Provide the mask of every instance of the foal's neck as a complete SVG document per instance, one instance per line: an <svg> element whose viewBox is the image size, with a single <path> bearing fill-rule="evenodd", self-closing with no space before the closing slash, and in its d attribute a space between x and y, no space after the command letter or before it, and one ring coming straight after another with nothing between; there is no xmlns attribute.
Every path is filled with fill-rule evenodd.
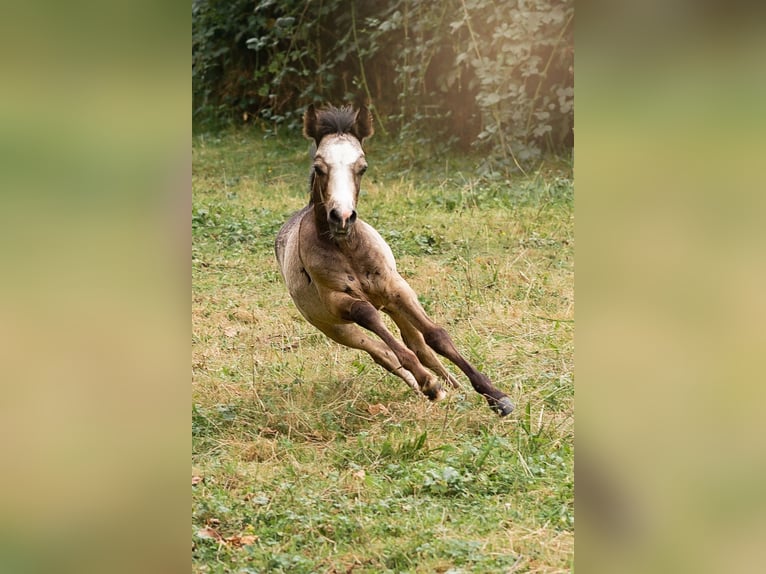
<svg viewBox="0 0 766 574"><path fill-rule="evenodd" d="M320 240L331 240L331 236L325 207L322 198L320 190L313 173L311 179L311 193L309 205L312 209L312 213L317 233Z"/></svg>

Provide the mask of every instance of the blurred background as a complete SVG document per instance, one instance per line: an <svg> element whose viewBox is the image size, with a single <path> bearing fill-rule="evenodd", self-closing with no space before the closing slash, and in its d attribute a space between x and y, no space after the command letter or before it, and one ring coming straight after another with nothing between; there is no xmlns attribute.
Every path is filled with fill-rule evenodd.
<svg viewBox="0 0 766 574"><path fill-rule="evenodd" d="M760 293L766 283L764 215L766 199L760 168L764 150L766 68L760 63L766 48L763 11L742 3L672 2L578 4L577 53L576 268L576 562L582 572L748 572L762 569L766 524L760 486L766 477L766 449L763 438L764 364L766 306Z"/></svg>
<svg viewBox="0 0 766 574"><path fill-rule="evenodd" d="M0 254L2 265L0 285L0 450L2 457L0 484L0 572L104 572L161 570L174 553L186 565L186 547L167 533L188 527L187 495L175 481L173 468L188 470L189 421L188 408L190 115L189 46L189 6L164 2L99 3L85 1L65 5L54 2L4 3L0 27Z"/></svg>

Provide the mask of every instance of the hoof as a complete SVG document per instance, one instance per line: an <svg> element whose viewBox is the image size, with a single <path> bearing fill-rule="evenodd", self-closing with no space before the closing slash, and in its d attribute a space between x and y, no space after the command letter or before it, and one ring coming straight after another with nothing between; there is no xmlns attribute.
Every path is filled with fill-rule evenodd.
<svg viewBox="0 0 766 574"><path fill-rule="evenodd" d="M433 402L437 402L442 400L446 397L446 393L440 384L436 383L428 386L427 388L423 389L423 393L427 396L429 400Z"/></svg>
<svg viewBox="0 0 766 574"><path fill-rule="evenodd" d="M514 409L514 405L507 396L504 396L499 399L488 399L490 406L494 411L498 413L500 417L504 417L510 414Z"/></svg>

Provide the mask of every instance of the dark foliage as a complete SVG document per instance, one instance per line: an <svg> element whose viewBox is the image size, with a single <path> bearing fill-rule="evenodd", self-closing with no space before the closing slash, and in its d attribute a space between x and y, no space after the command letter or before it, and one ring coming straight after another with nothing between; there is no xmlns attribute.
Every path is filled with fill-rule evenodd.
<svg viewBox="0 0 766 574"><path fill-rule="evenodd" d="M544 151L561 152L573 146L573 0L510 0L502 3L485 0L404 0L343 2L338 0L193 0L193 81L195 126L208 129L228 123L259 122L298 129L302 112L309 103L344 102L370 105L379 132L396 134L415 147L481 146L493 166L512 168L535 159Z"/></svg>

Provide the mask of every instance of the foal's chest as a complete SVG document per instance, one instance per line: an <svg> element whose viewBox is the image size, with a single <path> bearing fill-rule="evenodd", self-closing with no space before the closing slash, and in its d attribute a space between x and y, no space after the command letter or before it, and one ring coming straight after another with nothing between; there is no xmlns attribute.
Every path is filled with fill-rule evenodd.
<svg viewBox="0 0 766 574"><path fill-rule="evenodd" d="M347 268L346 281L347 285L353 292L357 292L361 291L369 300L377 299L384 295L387 281L385 279L390 272L381 261L371 261L363 258L359 260L351 259L347 261Z"/></svg>
<svg viewBox="0 0 766 574"><path fill-rule="evenodd" d="M387 257L376 252L366 252L352 251L344 253L344 275L343 279L345 292L353 296L370 301L375 306L379 308L383 306L387 299L387 286L390 282L390 278L395 271Z"/></svg>

